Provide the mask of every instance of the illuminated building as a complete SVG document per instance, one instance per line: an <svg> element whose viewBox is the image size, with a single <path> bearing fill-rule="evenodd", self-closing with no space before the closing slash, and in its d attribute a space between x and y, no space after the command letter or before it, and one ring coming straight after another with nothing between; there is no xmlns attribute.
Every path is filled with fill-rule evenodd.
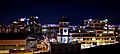
<svg viewBox="0 0 120 54"><path fill-rule="evenodd" d="M0 25L0 33L9 33L13 32L11 26L12 25Z"/></svg>
<svg viewBox="0 0 120 54"><path fill-rule="evenodd" d="M45 36L48 37L49 41L52 42L56 42L57 38L57 33L59 29L59 25L57 24L46 24L42 26L42 31Z"/></svg>
<svg viewBox="0 0 120 54"><path fill-rule="evenodd" d="M73 43L72 41L72 37L70 33L70 27L72 27L68 24L70 23L67 17L66 16L62 16L62 17L59 22L59 25L57 35L57 42L55 43L51 43L50 42L51 46L50 54L56 54L61 53L59 54L69 53L73 53L77 52L80 53L81 47L80 43Z"/></svg>
<svg viewBox="0 0 120 54"><path fill-rule="evenodd" d="M81 43L81 47L84 47L82 48L87 47L88 48L93 47L98 45L102 45L113 44L116 42L116 38L114 33L115 29L115 26L111 24L109 24L107 19L103 20L94 19L90 19L88 20L84 20L84 26L81 26L79 32L77 33L72 33L73 35L73 41L79 41L77 42Z"/></svg>
<svg viewBox="0 0 120 54"><path fill-rule="evenodd" d="M26 18L21 18L16 21L13 21L12 26L13 31L14 29L14 33L19 33L17 32L23 33L27 33L27 29Z"/></svg>
<svg viewBox="0 0 120 54"><path fill-rule="evenodd" d="M21 50L25 49L25 50L37 53L40 52L49 52L54 53L55 51L55 54L58 53L66 53L71 52L72 48L74 52L75 52L79 50L80 52L80 48L88 48L96 46L103 45L115 44L117 40L117 39L115 38L120 36L120 30L119 26L116 32L115 28L116 30L116 26L108 22L108 19L101 20L97 19L92 19L84 20L84 25L71 26L69 21L67 17L63 15L59 22L59 24L49 24L41 25L38 19L38 16L31 16L27 19L28 18L20 18L19 20L15 21L13 21L13 23L9 25L0 25L0 34L8 33L13 33L17 34L20 33L27 34L28 37L24 36L26 37L22 39L14 39L13 37L18 38L18 37L20 38L23 36L19 35L17 36L11 35L13 39L12 40L10 36L8 39L6 36L0 36L1 40L0 41L0 49L7 50L11 49L14 50ZM2 40L3 37L3 39L5 38L7 40ZM11 39L10 41L9 38ZM13 43L8 43L11 42Z"/></svg>
<svg viewBox="0 0 120 54"><path fill-rule="evenodd" d="M18 50L26 50L26 42L27 34L19 33L3 33L5 34L1 33L0 36L1 34L0 39L0 54L4 52L2 51L6 51L3 53L9 53L9 50L13 50L17 51ZM11 36L13 37L10 37Z"/></svg>
<svg viewBox="0 0 120 54"><path fill-rule="evenodd" d="M38 34L32 33L33 34L29 34L27 38L27 47L25 47L29 50L27 51L33 51L37 50L37 42L41 40L43 40L45 39L40 37L43 37Z"/></svg>
<svg viewBox="0 0 120 54"><path fill-rule="evenodd" d="M28 31L31 31L31 33L41 33L42 32L41 29L41 25L38 19L38 16L30 16L27 20Z"/></svg>
<svg viewBox="0 0 120 54"><path fill-rule="evenodd" d="M71 39L72 41L72 36L70 36L70 32L68 31L70 31L69 27L69 23L70 23L68 19L64 16L63 16L60 21L59 24L60 24L59 28L59 32L57 38L58 43L71 43L72 42Z"/></svg>
<svg viewBox="0 0 120 54"><path fill-rule="evenodd" d="M115 35L116 33L116 38L118 39L116 39L119 43L120 41L120 25L116 25L116 31Z"/></svg>

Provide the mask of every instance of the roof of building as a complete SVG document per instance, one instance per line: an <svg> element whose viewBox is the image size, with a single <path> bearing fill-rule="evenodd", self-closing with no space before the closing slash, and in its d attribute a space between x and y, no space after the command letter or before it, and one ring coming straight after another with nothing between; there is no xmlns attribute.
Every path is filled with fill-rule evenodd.
<svg viewBox="0 0 120 54"><path fill-rule="evenodd" d="M0 40L22 40L27 38L29 36L27 34L23 33L0 33Z"/></svg>
<svg viewBox="0 0 120 54"><path fill-rule="evenodd" d="M0 45L26 45L26 40L0 40Z"/></svg>

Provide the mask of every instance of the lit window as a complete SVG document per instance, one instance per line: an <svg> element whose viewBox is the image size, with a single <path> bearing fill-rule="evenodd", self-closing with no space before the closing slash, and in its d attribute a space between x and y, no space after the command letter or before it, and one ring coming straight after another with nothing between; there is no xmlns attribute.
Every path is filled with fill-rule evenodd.
<svg viewBox="0 0 120 54"><path fill-rule="evenodd" d="M99 21L102 23L104 21Z"/></svg>
<svg viewBox="0 0 120 54"><path fill-rule="evenodd" d="M102 34L98 34L101 36L102 36Z"/></svg>
<svg viewBox="0 0 120 54"><path fill-rule="evenodd" d="M97 40L94 38L92 38L92 40Z"/></svg>
<svg viewBox="0 0 120 54"><path fill-rule="evenodd" d="M30 24L33 24L33 22L30 22Z"/></svg>
<svg viewBox="0 0 120 54"><path fill-rule="evenodd" d="M105 19L106 23L108 20L109 19Z"/></svg>
<svg viewBox="0 0 120 54"><path fill-rule="evenodd" d="M107 33L107 31L103 31L103 33Z"/></svg>
<svg viewBox="0 0 120 54"><path fill-rule="evenodd" d="M68 37L62 37L62 43L68 43Z"/></svg>
<svg viewBox="0 0 120 54"><path fill-rule="evenodd" d="M115 33L113 31L109 31L108 33Z"/></svg>
<svg viewBox="0 0 120 54"><path fill-rule="evenodd" d="M25 21L25 18L21 18L20 21Z"/></svg>
<svg viewBox="0 0 120 54"><path fill-rule="evenodd" d="M81 42L83 39L84 38L80 38Z"/></svg>
<svg viewBox="0 0 120 54"><path fill-rule="evenodd" d="M78 31L81 32L81 30Z"/></svg>
<svg viewBox="0 0 120 54"><path fill-rule="evenodd" d="M24 29L24 27L20 27L20 29Z"/></svg>
<svg viewBox="0 0 120 54"><path fill-rule="evenodd" d="M14 21L13 23L17 24L19 22Z"/></svg>
<svg viewBox="0 0 120 54"><path fill-rule="evenodd" d="M107 26L107 24L104 25Z"/></svg>
<svg viewBox="0 0 120 54"><path fill-rule="evenodd" d="M92 19L89 19L89 21L92 21Z"/></svg>
<svg viewBox="0 0 120 54"><path fill-rule="evenodd" d="M83 26L83 29L85 29L85 26Z"/></svg>
<svg viewBox="0 0 120 54"><path fill-rule="evenodd" d="M79 27L82 28L82 26Z"/></svg>
<svg viewBox="0 0 120 54"><path fill-rule="evenodd" d="M44 32L48 30L46 29L42 29L43 32L44 30Z"/></svg>
<svg viewBox="0 0 120 54"><path fill-rule="evenodd" d="M87 26L89 26L88 24Z"/></svg>
<svg viewBox="0 0 120 54"><path fill-rule="evenodd" d="M79 39L75 38L74 37L73 41L77 41Z"/></svg>
<svg viewBox="0 0 120 54"><path fill-rule="evenodd" d="M87 31L90 32L95 32L93 31Z"/></svg>
<svg viewBox="0 0 120 54"><path fill-rule="evenodd" d="M38 16L34 17L37 19L38 19Z"/></svg>
<svg viewBox="0 0 120 54"><path fill-rule="evenodd" d="M26 20L29 21L29 19Z"/></svg>
<svg viewBox="0 0 120 54"><path fill-rule="evenodd" d="M104 27L104 29L107 29L107 27Z"/></svg>

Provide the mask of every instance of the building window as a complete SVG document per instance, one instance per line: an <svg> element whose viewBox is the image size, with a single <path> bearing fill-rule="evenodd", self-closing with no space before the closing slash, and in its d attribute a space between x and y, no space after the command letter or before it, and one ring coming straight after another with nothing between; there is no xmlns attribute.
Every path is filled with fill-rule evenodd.
<svg viewBox="0 0 120 54"><path fill-rule="evenodd" d="M86 40L86 38L83 38L83 40Z"/></svg>
<svg viewBox="0 0 120 54"><path fill-rule="evenodd" d="M103 31L103 33L107 33L107 31Z"/></svg>
<svg viewBox="0 0 120 54"><path fill-rule="evenodd" d="M95 24L95 26L99 26L99 24Z"/></svg>
<svg viewBox="0 0 120 54"><path fill-rule="evenodd" d="M111 40L114 40L114 38L111 38Z"/></svg>
<svg viewBox="0 0 120 54"><path fill-rule="evenodd" d="M89 38L86 38L86 40L89 40Z"/></svg>
<svg viewBox="0 0 120 54"><path fill-rule="evenodd" d="M81 44L85 44L85 42L81 42Z"/></svg>
<svg viewBox="0 0 120 54"><path fill-rule="evenodd" d="M91 40L92 40L92 38L88 38Z"/></svg>
<svg viewBox="0 0 120 54"><path fill-rule="evenodd" d="M96 38L96 40L100 40L100 38Z"/></svg>
<svg viewBox="0 0 120 54"><path fill-rule="evenodd" d="M107 33L114 33L114 31L110 31Z"/></svg>
<svg viewBox="0 0 120 54"><path fill-rule="evenodd" d="M96 38L92 38L92 40L96 40Z"/></svg>
<svg viewBox="0 0 120 54"><path fill-rule="evenodd" d="M84 38L80 38L81 42L83 39Z"/></svg>
<svg viewBox="0 0 120 54"><path fill-rule="evenodd" d="M97 31L97 33L102 33L102 31Z"/></svg>

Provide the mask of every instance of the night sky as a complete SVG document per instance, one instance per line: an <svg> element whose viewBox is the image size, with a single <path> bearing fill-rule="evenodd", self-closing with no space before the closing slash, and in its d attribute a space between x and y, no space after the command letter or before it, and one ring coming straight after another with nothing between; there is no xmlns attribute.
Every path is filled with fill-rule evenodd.
<svg viewBox="0 0 120 54"><path fill-rule="evenodd" d="M61 16L66 16L70 19L71 23L71 24L76 25L80 24L85 19L93 18L97 18L101 19L108 18L112 23L116 24L120 24L120 2L118 1L112 0L114 1L108 0L4 0L2 1L0 0L0 23L2 23L6 24L10 23L14 20L16 20L22 17L26 17L27 18L29 16L39 16L39 21L40 19L41 24L50 23L58 23L59 20Z"/></svg>

